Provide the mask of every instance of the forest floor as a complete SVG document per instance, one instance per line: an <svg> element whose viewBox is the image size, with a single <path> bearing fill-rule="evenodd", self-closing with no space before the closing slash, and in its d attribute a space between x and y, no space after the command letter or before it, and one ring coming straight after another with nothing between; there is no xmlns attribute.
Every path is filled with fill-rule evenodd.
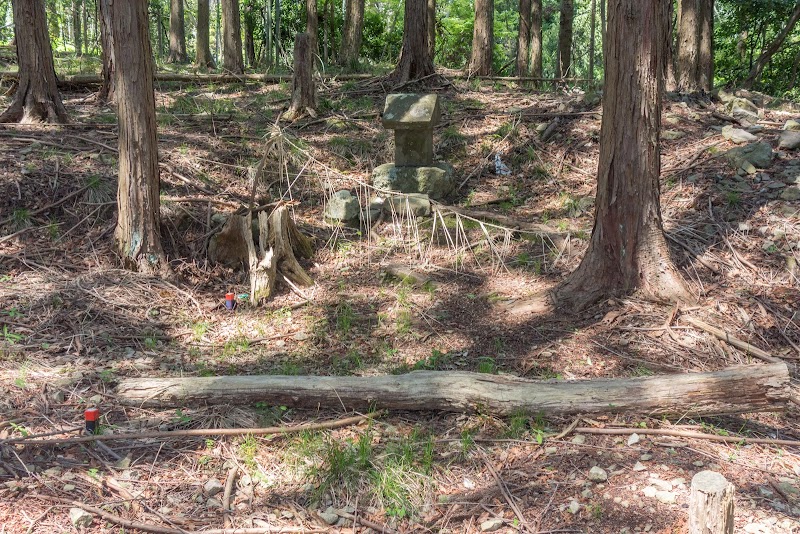
<svg viewBox="0 0 800 534"><path fill-rule="evenodd" d="M580 315L509 315L504 305L554 286L578 265L591 231L601 109L593 96L575 92L544 93L474 81L434 86L443 99L443 119L435 134L436 156L454 165L460 186L447 203L547 226L566 238L553 240L453 217L438 219L438 239L431 239L433 219L389 219L368 230L332 227L323 221L322 208L332 192L346 188L368 199L370 169L393 158L393 137L379 122L385 92L376 82L329 82L320 89L320 116L275 128L275 118L288 101L288 85L158 86L157 97L162 189L162 232L174 277L166 281L122 271L112 251L115 210L117 125L112 109L96 105L89 89L63 94L74 123L67 126L0 126L0 439L47 433L74 435L86 406L98 405L104 432L294 425L349 416L341 409L298 410L285 406L212 406L157 410L126 407L117 402L114 386L122 378L238 374L380 375L417 369L466 370L543 379L571 380L704 371L757 361L681 320L690 314L790 362L800 358L800 280L800 203L784 193L800 182L797 155L779 151L769 168L752 176L738 176L719 155L733 145L721 137L720 103L672 98L664 102L664 130L681 132L662 142L662 209L675 260L699 301L696 307L675 309L631 297L609 300ZM235 527L280 532L440 532L685 532L691 476L705 468L720 472L736 486L736 532L757 533L800 532L800 448L715 442L676 436L558 434L574 421L547 416L499 418L489 415L391 412L369 422L333 430L276 435L112 441L103 446L76 444L42 447L0 442L0 531L10 533L67 532L74 502L99 507L118 518L182 532ZM266 174L255 191L259 205L282 198L290 204L301 230L315 237L315 256L304 264L316 285L294 291L280 283L275 298L262 308L224 309L225 292L248 293L245 274L207 262L205 246L221 216L249 203L252 169L267 156ZM665 419L636 414L583 417L581 425L607 428L697 430L711 435L800 439L797 408L784 412L697 419ZM774 146L782 124L800 113L767 109L758 137ZM424 273L432 282L418 287L385 274L390 262ZM116 526L96 514L85 532L138 531L130 522ZM536 127L558 117L553 137L543 142ZM230 513L223 513L223 488L231 472ZM607 473L607 481L591 482L588 471L597 465ZM500 153L511 174L495 174L494 155ZM269 158L284 153L284 165Z"/></svg>

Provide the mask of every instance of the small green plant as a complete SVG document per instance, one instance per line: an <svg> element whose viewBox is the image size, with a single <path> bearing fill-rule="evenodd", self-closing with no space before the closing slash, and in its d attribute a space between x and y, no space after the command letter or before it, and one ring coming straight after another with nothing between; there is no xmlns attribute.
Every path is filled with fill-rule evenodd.
<svg viewBox="0 0 800 534"><path fill-rule="evenodd" d="M13 421L9 423L9 425L13 431L19 433L22 437L26 437L30 435L30 431L27 429L22 425L13 422Z"/></svg>
<svg viewBox="0 0 800 534"><path fill-rule="evenodd" d="M507 424L507 428L503 435L508 438L519 439L528 431L529 417L523 412L516 412L511 415Z"/></svg>
<svg viewBox="0 0 800 534"><path fill-rule="evenodd" d="M413 367L414 370L437 370L441 369L449 363L450 359L450 355L433 348L431 356L423 360L417 362Z"/></svg>
<svg viewBox="0 0 800 534"><path fill-rule="evenodd" d="M478 373L489 374L497 374L497 365L494 359L490 357L482 357L478 359L477 371Z"/></svg>
<svg viewBox="0 0 800 534"><path fill-rule="evenodd" d="M175 420L177 423L184 424L191 422L191 417L184 413L181 409L177 409L175 415Z"/></svg>
<svg viewBox="0 0 800 534"><path fill-rule="evenodd" d="M741 194L736 191L727 191L725 195L725 200L729 207L738 207L741 203Z"/></svg>
<svg viewBox="0 0 800 534"><path fill-rule="evenodd" d="M474 447L475 443L473 435L474 431L466 429L461 432L460 440L461 448L461 455L466 456L473 447Z"/></svg>
<svg viewBox="0 0 800 534"><path fill-rule="evenodd" d="M99 377L102 382L107 383L111 382L114 380L115 374L114 370L109 368L107 369L103 369L100 373Z"/></svg>
<svg viewBox="0 0 800 534"><path fill-rule="evenodd" d="M603 509L601 503L593 503L590 507L590 514L594 520L598 520L602 519L603 515Z"/></svg>
<svg viewBox="0 0 800 534"><path fill-rule="evenodd" d="M248 434L243 437L238 447L238 457L242 460L243 464L251 470L255 470L257 468L256 455L258 451L258 441L252 434Z"/></svg>
<svg viewBox="0 0 800 534"><path fill-rule="evenodd" d="M355 317L354 311L351 305L347 302L343 301L336 307L336 322L337 328L341 333L345 335L349 333L353 325Z"/></svg>
<svg viewBox="0 0 800 534"><path fill-rule="evenodd" d="M143 342L146 349L151 350L155 349L157 346L157 339L154 337L146 336L148 337L145 337Z"/></svg>
<svg viewBox="0 0 800 534"><path fill-rule="evenodd" d="M13 231L18 231L27 228L31 225L31 215L29 210L25 208L21 208L13 210L11 218L10 226Z"/></svg>
<svg viewBox="0 0 800 534"><path fill-rule="evenodd" d="M48 236L51 240L55 240L59 238L60 232L59 224L51 220L45 227L46 233L47 231Z"/></svg>
<svg viewBox="0 0 800 534"><path fill-rule="evenodd" d="M4 341L10 344L14 344L20 341L24 338L22 335L15 333L9 329L7 325L3 325L2 336Z"/></svg>
<svg viewBox="0 0 800 534"><path fill-rule="evenodd" d="M94 479L99 479L99 469L95 467L92 467L87 470L88 477L89 476Z"/></svg>
<svg viewBox="0 0 800 534"><path fill-rule="evenodd" d="M209 331L210 325L207 321L200 321L202 322L197 322L192 325L192 331L193 337L195 341L200 341L205 335Z"/></svg>

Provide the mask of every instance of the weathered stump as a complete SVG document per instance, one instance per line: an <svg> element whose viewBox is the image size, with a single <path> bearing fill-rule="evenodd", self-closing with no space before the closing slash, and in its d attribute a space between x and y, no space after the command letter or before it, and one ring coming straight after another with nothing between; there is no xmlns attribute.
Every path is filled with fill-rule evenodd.
<svg viewBox="0 0 800 534"><path fill-rule="evenodd" d="M697 473L693 478L691 484L691 491L689 507L689 534L734 534L734 486L725 479L721 474L707 470Z"/></svg>
<svg viewBox="0 0 800 534"><path fill-rule="evenodd" d="M283 115L284 120L295 120L305 114L316 117L316 105L317 100L316 89L313 79L314 51L311 44L311 36L307 33L300 33L296 35L294 52L292 86L292 99L290 107Z"/></svg>
<svg viewBox="0 0 800 534"><path fill-rule="evenodd" d="M297 260L297 256L310 258L312 254L311 241L299 231L289 215L287 206L279 206L269 215L265 212L259 212L257 221L258 237L258 247L253 237L252 215L232 215L220 232L213 237L209 244L209 259L234 267L242 265L249 269L250 281L250 302L257 305L266 300L272 295L278 276L282 276L288 281L298 286L313 285L313 281Z"/></svg>

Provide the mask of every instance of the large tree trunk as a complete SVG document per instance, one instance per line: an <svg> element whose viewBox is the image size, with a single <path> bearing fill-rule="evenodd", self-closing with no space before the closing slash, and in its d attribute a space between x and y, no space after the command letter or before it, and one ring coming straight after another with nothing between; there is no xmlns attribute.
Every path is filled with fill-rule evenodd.
<svg viewBox="0 0 800 534"><path fill-rule="evenodd" d="M731 367L715 372L670 375L639 378L601 379L582 381L533 381L515 377L461 372L416 371L403 375L362 377L300 376L229 376L182 378L136 378L122 380L115 393L123 405L160 408L212 404L254 404L258 402L312 408L326 407L351 409L386 408L397 410L438 410L454 412L476 412L506 415L515 413L544 414L549 417L581 414L644 413L654 416L661 415L700 416L783 410L789 395L789 374L785 363Z"/></svg>
<svg viewBox="0 0 800 534"><path fill-rule="evenodd" d="M745 88L751 89L760 76L764 68L772 57L780 48L797 23L800 18L800 1L798 1L786 25L781 31L762 52L754 63L748 75L743 84Z"/></svg>
<svg viewBox="0 0 800 534"><path fill-rule="evenodd" d="M395 69L388 77L392 82L401 84L408 81L425 77L435 73L434 67L428 44L428 32L427 28L428 20L426 12L427 0L405 0L403 43L398 63Z"/></svg>
<svg viewBox="0 0 800 534"><path fill-rule="evenodd" d="M531 0L519 0L519 21L517 49L516 68L516 74L519 76L528 76L529 72L528 68L529 64L529 47L531 39L531 15L532 11Z"/></svg>
<svg viewBox="0 0 800 534"><path fill-rule="evenodd" d="M116 249L126 268L150 274L164 272L169 268L161 245L159 211L160 207L158 162L152 54L148 31L146 2L131 2L111 1L107 3L110 9L116 64L116 85L119 134L118 220L115 232Z"/></svg>
<svg viewBox="0 0 800 534"><path fill-rule="evenodd" d="M560 17L557 59L555 67L555 78L567 77L573 75L570 71L571 67L571 57L573 34L574 8L574 0L561 0Z"/></svg>
<svg viewBox="0 0 800 534"><path fill-rule="evenodd" d="M318 53L319 55L318 30L318 26L319 22L317 8L317 0L306 0L306 32L309 36L309 45L312 55L312 60L315 64Z"/></svg>
<svg viewBox="0 0 800 534"><path fill-rule="evenodd" d="M111 0L99 0L99 17L98 24L100 25L102 65L102 83L97 95L98 102L106 103L115 103L116 81L114 51L114 40L112 23L111 18Z"/></svg>
<svg viewBox="0 0 800 534"><path fill-rule="evenodd" d="M473 76L488 76L492 74L493 66L493 47L494 43L493 30L494 0L475 0L475 17L473 33L471 56L466 70L468 75Z"/></svg>
<svg viewBox="0 0 800 534"><path fill-rule="evenodd" d="M554 293L558 304L571 309L583 309L607 297L622 295L638 289L650 298L662 301L688 301L692 300L672 262L663 231L659 197L660 153L659 135L664 75L664 50L668 25L668 5L662 0L609 0L604 90L595 221L589 247L579 266Z"/></svg>
<svg viewBox="0 0 800 534"><path fill-rule="evenodd" d="M18 87L9 108L0 115L0 122L14 122L31 123L42 122L61 123L68 122L68 117L57 88L52 51L49 39L44 0L14 0L12 3L19 74Z"/></svg>
<svg viewBox="0 0 800 534"><path fill-rule="evenodd" d="M543 45L542 36L542 22L543 18L542 11L542 0L532 0L531 9L531 29L530 52L530 58L529 62L530 68L530 75L535 78L542 78L543 70L542 50Z"/></svg>
<svg viewBox="0 0 800 534"><path fill-rule="evenodd" d="M436 43L436 0L428 0L427 5L428 24L427 28L428 32L428 40L429 54L433 61L435 59Z"/></svg>
<svg viewBox="0 0 800 534"><path fill-rule="evenodd" d="M338 60L338 65L355 70L358 66L358 62L362 39L364 23L364 18L365 0L347 0L342 41L339 53Z"/></svg>
<svg viewBox="0 0 800 534"><path fill-rule="evenodd" d="M591 0L590 19L590 33L588 77L590 81L590 85L594 85L594 71L595 49L596 18L596 0Z"/></svg>
<svg viewBox="0 0 800 534"><path fill-rule="evenodd" d="M73 0L72 5L72 22L75 51L76 55L79 56L83 55L82 27L81 10L81 0Z"/></svg>
<svg viewBox="0 0 800 534"><path fill-rule="evenodd" d="M188 58L186 50L186 44L183 0L170 0L170 17L169 40L169 51L168 62L173 63L184 63L188 62Z"/></svg>
<svg viewBox="0 0 800 534"><path fill-rule="evenodd" d="M292 98L290 108L282 117L287 120L295 120L305 114L316 116L316 88L313 78L313 67L314 57L311 47L311 39L308 33L301 33L296 36L294 51L294 57L292 85Z"/></svg>
<svg viewBox="0 0 800 534"><path fill-rule="evenodd" d="M255 15L252 11L252 6L248 3L245 7L244 22L245 30L244 28L245 40L244 44L245 54L245 59L246 63L250 68L255 67L256 62L255 45Z"/></svg>
<svg viewBox="0 0 800 534"><path fill-rule="evenodd" d="M667 37L667 42L664 47L665 59L665 89L672 92L677 90L677 82L675 70L675 42L674 38L675 28L675 12L673 3L671 0L668 4L669 14L669 27Z"/></svg>
<svg viewBox="0 0 800 534"><path fill-rule="evenodd" d="M210 0L198 0L197 11L197 28L196 51L196 65L202 70L209 68L214 68L215 64L210 51L210 8L209 4Z"/></svg>
<svg viewBox="0 0 800 534"><path fill-rule="evenodd" d="M711 91L713 83L713 0L680 0L678 15L678 37L676 71L677 90L685 92Z"/></svg>
<svg viewBox="0 0 800 534"><path fill-rule="evenodd" d="M240 27L240 19L239 0L221 0L222 4L223 32L223 68L233 74L240 74L244 72L242 49L242 43Z"/></svg>

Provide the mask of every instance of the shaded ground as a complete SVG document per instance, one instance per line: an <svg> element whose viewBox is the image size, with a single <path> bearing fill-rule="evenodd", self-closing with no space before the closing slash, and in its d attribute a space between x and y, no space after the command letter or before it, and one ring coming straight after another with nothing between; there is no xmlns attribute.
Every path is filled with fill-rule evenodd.
<svg viewBox="0 0 800 534"><path fill-rule="evenodd" d="M683 324L681 314L697 316L790 362L800 357L799 297L796 266L800 247L798 202L779 198L800 173L793 154L779 153L771 167L754 176L738 177L718 155L728 147L710 102L665 101L665 127L685 135L663 143L662 204L675 258L701 301L696 308L677 310L630 298L607 301L583 316L510 316L502 305L554 285L577 265L590 232L601 109L580 94L554 95L465 81L441 86L444 116L435 138L437 155L455 165L460 187L448 203L544 224L568 237L557 241L450 217L407 222L393 217L369 230L334 228L323 222L322 209L329 193L345 187L367 198L369 170L393 157L392 138L378 122L384 92L371 82L332 83L321 89L321 117L286 126L277 145L287 157L284 168L271 155L255 194L258 204L289 198L301 228L316 238L316 257L305 265L317 283L299 294L282 285L268 307L227 312L222 304L225 292L247 293L244 274L207 263L204 246L223 214L249 201L250 173L262 157L277 114L288 101L287 85L158 87L164 240L176 277L169 282L120 271L111 253L116 175L116 119L110 109L98 109L89 92L66 93L65 102L76 122L68 127L0 125L0 235L0 260L0 419L4 438L80 426L83 407L98 404L110 431L218 427L255 427L336 418L337 411L308 412L273 406L185 408L164 411L124 408L115 401L113 384L131 376L247 374L386 374L418 369L453 369L567 380L709 370L752 361L749 356ZM721 472L737 486L737 532L790 532L800 530L800 465L795 448L714 443L689 439L582 435L551 438L572 421L522 416L501 420L485 415L392 413L368 425L302 435L108 443L111 448L3 446L0 461L0 513L6 532L53 532L66 526L68 508L40 496L57 496L105 507L117 516L187 530L222 528L221 494L211 495L206 484L215 477L223 483L232 464L240 467L231 505L233 527L353 528L347 513L400 531L473 532L492 517L505 519L500 531L514 531L521 522L508 502L515 502L530 532L683 532L690 477L707 467ZM583 426L694 429L710 433L792 439L799 436L795 411L703 420L658 420L642 415L591 418ZM426 273L436 282L419 288L384 275L387 263L403 263ZM760 137L775 146L779 125L796 114L768 110ZM556 117L554 137L544 143L535 128ZM587 480L590 467L603 467L610 478L601 484ZM496 176L492 157L500 152L512 175ZM316 512L341 511L340 526L330 527ZM111 530L97 517L90 530ZM502 492L489 464L508 490Z"/></svg>

